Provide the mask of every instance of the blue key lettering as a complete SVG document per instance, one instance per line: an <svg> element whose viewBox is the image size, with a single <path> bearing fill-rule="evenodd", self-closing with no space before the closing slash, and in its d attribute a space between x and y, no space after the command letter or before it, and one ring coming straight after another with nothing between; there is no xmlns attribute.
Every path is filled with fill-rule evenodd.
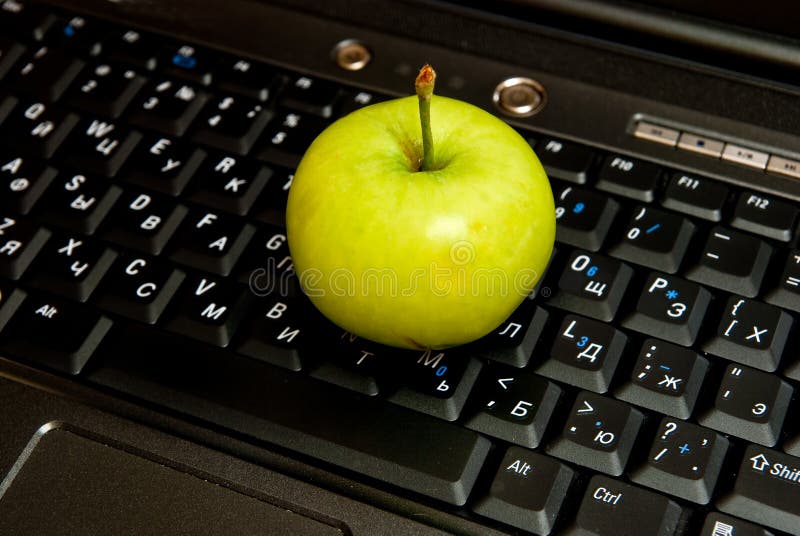
<svg viewBox="0 0 800 536"><path fill-rule="evenodd" d="M440 377L444 375L445 374L447 370L447 366L440 366L436 371L436 376Z"/></svg>
<svg viewBox="0 0 800 536"><path fill-rule="evenodd" d="M598 271L598 267L596 266L592 266L587 270L586 274L590 277L594 276Z"/></svg>
<svg viewBox="0 0 800 536"><path fill-rule="evenodd" d="M181 68L189 70L194 69L197 63L196 58L190 56L186 56L181 54L175 54L172 59L173 64Z"/></svg>

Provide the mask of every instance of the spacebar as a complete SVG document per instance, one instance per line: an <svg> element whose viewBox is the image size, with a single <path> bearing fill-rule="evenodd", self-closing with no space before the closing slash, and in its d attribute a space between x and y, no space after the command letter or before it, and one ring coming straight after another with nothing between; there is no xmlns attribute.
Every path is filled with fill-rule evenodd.
<svg viewBox="0 0 800 536"><path fill-rule="evenodd" d="M127 326L109 335L96 353L85 377L90 381L298 452L415 492L457 505L465 503L490 446L489 440L471 431L416 412L341 389L302 375L281 369L217 348L136 326Z"/></svg>

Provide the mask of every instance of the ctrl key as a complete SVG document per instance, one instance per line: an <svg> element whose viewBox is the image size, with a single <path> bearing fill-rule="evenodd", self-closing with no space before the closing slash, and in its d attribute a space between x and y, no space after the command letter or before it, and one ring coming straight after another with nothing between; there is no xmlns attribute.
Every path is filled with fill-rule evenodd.
<svg viewBox="0 0 800 536"><path fill-rule="evenodd" d="M571 536L595 535L600 536L670 536L675 534L683 511L676 503L661 495L599 475L591 479L574 523L565 533Z"/></svg>
<svg viewBox="0 0 800 536"><path fill-rule="evenodd" d="M539 535L549 534L566 495L574 474L571 469L552 458L520 447L512 447L507 450L489 490L487 494L477 502L473 509L476 513Z"/></svg>

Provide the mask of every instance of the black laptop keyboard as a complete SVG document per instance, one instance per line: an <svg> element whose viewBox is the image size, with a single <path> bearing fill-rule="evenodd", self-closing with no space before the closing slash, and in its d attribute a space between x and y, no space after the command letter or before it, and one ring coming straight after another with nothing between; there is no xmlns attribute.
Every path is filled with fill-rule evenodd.
<svg viewBox="0 0 800 536"><path fill-rule="evenodd" d="M800 310L800 250L796 249L797 203L633 158L524 130L550 175L558 216L556 254L538 292L483 342L441 352L396 351L344 334L315 313L297 288L283 228L284 210L293 170L310 141L336 117L387 96L106 23L7 1L0 8L0 351L4 356L74 377L79 381L210 423L259 442L279 446L333 470L501 529L544 534L574 526L602 535L701 534L711 536L764 535L764 528L800 534L800 426L796 393L800 385L795 319Z"/></svg>

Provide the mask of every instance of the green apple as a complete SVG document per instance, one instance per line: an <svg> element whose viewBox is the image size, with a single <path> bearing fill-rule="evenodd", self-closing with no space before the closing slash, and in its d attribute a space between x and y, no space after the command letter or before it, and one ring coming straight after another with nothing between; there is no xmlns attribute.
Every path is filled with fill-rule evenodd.
<svg viewBox="0 0 800 536"><path fill-rule="evenodd" d="M413 96L371 105L341 118L322 132L305 153L296 171L289 195L286 217L288 244L303 290L322 313L341 328L369 340L401 348L443 348L474 341L498 327L531 292L549 262L555 237L555 204L546 174L530 146L517 132L495 116L465 102L439 96L422 95L419 99Z"/></svg>

